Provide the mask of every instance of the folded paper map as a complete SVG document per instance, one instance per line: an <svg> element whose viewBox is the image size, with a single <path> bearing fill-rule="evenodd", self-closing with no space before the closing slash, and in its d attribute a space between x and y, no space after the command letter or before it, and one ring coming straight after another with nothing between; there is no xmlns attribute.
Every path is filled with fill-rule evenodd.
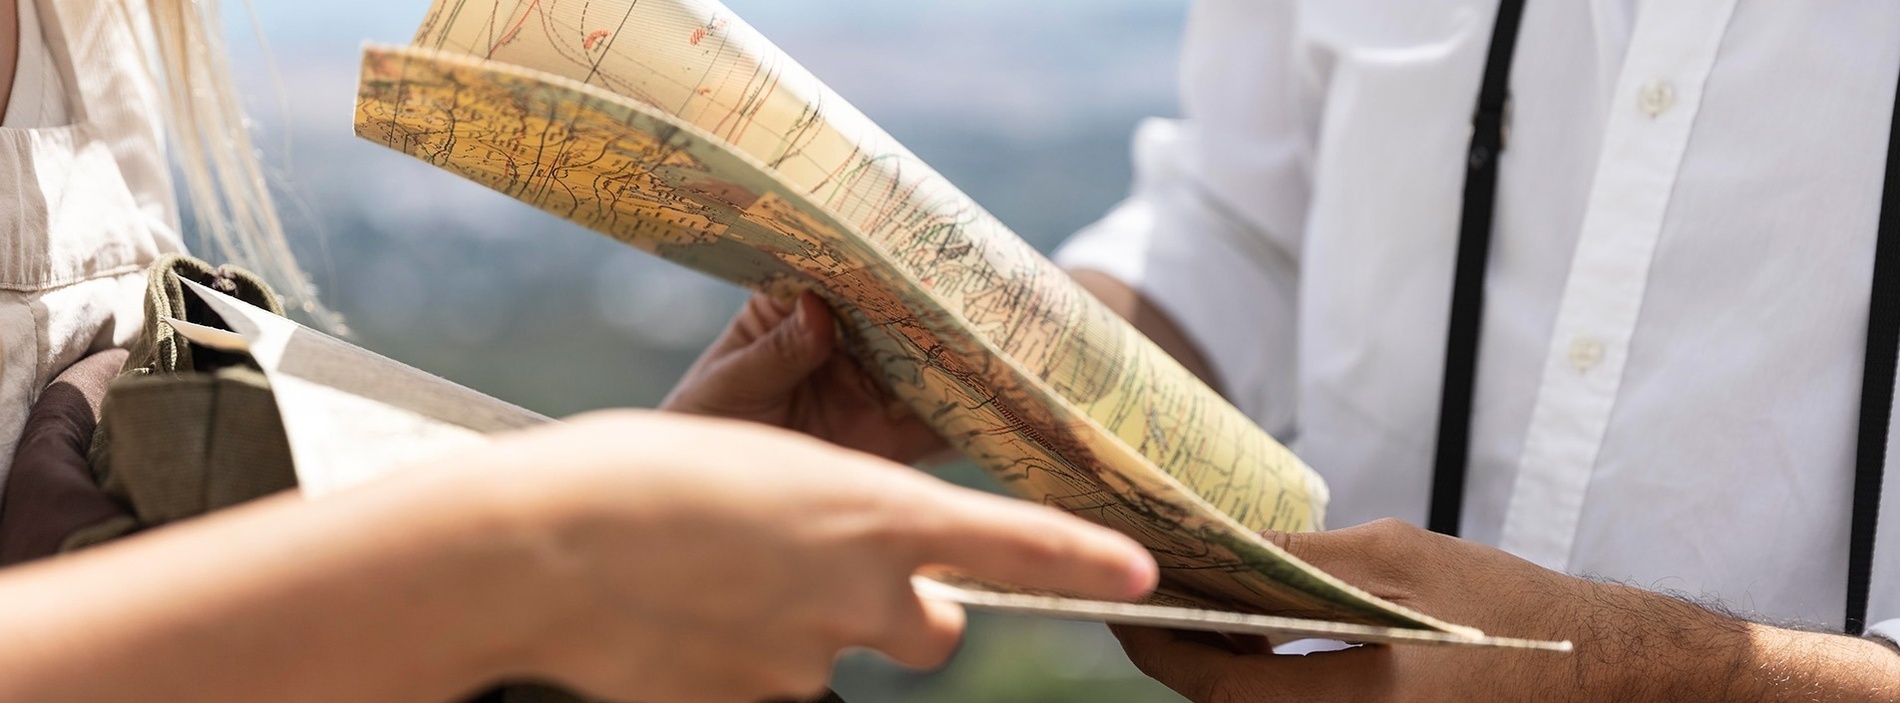
<svg viewBox="0 0 1900 703"><path fill-rule="evenodd" d="M864 368L936 430L1015 493L1117 529L1147 546L1163 568L1162 600L1177 605L1419 631L1471 642L1479 633L1382 600L1299 561L1257 533L1321 529L1327 492L1321 479L1294 455L1127 324L1072 283L1066 275L731 12L713 0L436 0L413 46L366 49L355 118L358 134L635 247L743 286L783 295L811 289L825 298L843 323L847 345Z"/></svg>
<svg viewBox="0 0 1900 703"><path fill-rule="evenodd" d="M484 395L307 328L189 280L180 281L230 328L219 329L177 320L165 320L194 345L250 355L267 378L280 411L300 487L306 496L319 497L372 480L437 454L487 441L489 435L551 422L549 418ZM1281 640L1320 637L1372 642L1568 651L1568 643L1489 637L1473 631L1453 632L1344 623L1165 606L1101 602L1004 591L946 576L949 582L920 577L915 582L920 595L989 611L1083 620L1264 635Z"/></svg>

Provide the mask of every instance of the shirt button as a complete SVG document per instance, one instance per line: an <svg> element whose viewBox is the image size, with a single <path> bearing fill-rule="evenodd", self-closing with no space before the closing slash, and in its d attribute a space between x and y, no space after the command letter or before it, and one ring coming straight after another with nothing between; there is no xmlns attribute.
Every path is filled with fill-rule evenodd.
<svg viewBox="0 0 1900 703"><path fill-rule="evenodd" d="M1667 80L1653 79L1643 84L1637 93L1637 106L1642 113L1651 118L1655 118L1672 108L1675 98L1673 87Z"/></svg>
<svg viewBox="0 0 1900 703"><path fill-rule="evenodd" d="M1603 342L1595 337L1587 336L1580 336L1574 339L1568 350L1568 359L1579 372L1586 372L1593 368L1602 361L1605 351Z"/></svg>

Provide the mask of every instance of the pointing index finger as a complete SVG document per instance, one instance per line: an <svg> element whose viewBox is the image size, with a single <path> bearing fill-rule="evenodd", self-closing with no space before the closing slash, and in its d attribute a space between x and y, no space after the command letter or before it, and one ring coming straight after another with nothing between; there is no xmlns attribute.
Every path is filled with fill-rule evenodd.
<svg viewBox="0 0 1900 703"><path fill-rule="evenodd" d="M947 497L934 519L910 520L919 542L922 564L941 565L981 579L1030 588L1051 590L1107 600L1130 600L1151 592L1159 578L1154 559L1136 542L1110 530L1039 505L963 490Z"/></svg>

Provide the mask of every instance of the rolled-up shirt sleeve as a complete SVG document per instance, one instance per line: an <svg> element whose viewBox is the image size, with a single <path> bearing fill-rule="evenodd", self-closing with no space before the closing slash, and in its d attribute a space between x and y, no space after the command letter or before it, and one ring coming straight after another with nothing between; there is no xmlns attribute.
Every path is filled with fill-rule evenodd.
<svg viewBox="0 0 1900 703"><path fill-rule="evenodd" d="M1866 632L1868 636L1883 640L1896 650L1896 655L1900 657L1900 618L1896 618L1874 623L1867 628Z"/></svg>
<svg viewBox="0 0 1900 703"><path fill-rule="evenodd" d="M1129 284L1172 319L1205 356L1228 398L1273 434L1289 440L1295 432L1296 328L1299 286L1298 245L1305 213L1312 127L1301 104L1310 100L1310 81L1298 80L1293 41L1297 19L1292 3L1257 0L1202 0L1191 13L1181 66L1183 119L1151 119L1139 126L1134 141L1135 182L1129 197L1098 222L1079 232L1056 253L1056 261L1069 270L1097 270Z"/></svg>

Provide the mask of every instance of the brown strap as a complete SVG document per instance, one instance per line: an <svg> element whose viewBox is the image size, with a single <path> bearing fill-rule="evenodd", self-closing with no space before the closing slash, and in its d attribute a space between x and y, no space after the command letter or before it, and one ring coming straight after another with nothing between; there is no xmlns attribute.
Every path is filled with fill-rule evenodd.
<svg viewBox="0 0 1900 703"><path fill-rule="evenodd" d="M66 537L83 528L115 522L130 524L129 512L95 483L88 465L87 455L108 383L115 377L126 357L126 351L115 349L93 354L65 370L41 395L29 414L15 455L0 508L0 567L55 554Z"/></svg>

